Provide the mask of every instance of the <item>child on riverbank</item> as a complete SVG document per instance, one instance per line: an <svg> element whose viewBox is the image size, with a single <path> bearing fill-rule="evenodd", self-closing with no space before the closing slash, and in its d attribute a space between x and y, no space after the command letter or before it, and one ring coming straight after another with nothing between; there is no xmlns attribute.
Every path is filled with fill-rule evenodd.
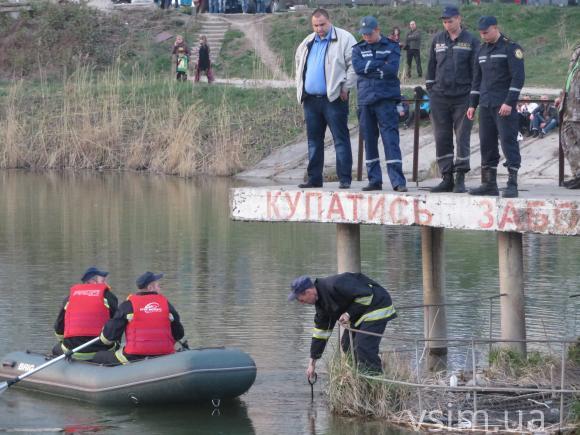
<svg viewBox="0 0 580 435"><path fill-rule="evenodd" d="M200 42L198 60L196 67L195 78L195 82L199 82L201 74L201 72L205 72L208 80L208 83L212 83L214 80L213 73L211 68L210 49L205 35L200 35Z"/></svg>
<svg viewBox="0 0 580 435"><path fill-rule="evenodd" d="M190 51L182 35L176 35L176 37L172 50L172 55L176 55L179 49L179 48L183 48L186 55L190 57Z"/></svg>
<svg viewBox="0 0 580 435"><path fill-rule="evenodd" d="M179 47L177 52L176 67L176 77L178 81L187 81L187 75L189 64L189 58L185 51L184 47Z"/></svg>

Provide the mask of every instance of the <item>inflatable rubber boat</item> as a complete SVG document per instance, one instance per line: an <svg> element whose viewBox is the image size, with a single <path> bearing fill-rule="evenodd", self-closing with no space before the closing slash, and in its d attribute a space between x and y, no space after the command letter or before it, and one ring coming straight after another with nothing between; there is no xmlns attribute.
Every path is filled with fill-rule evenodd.
<svg viewBox="0 0 580 435"><path fill-rule="evenodd" d="M15 384L15 388L36 391L103 405L121 405L125 404L142 405L227 400L237 397L249 390L256 377L256 367L252 357L238 349L218 348L204 348L180 351L170 355L145 359L125 365L110 367L79 361L61 361L47 367ZM29 352L13 352L1 358L0 379L5 380L12 379L45 363L47 359L46 355Z"/></svg>

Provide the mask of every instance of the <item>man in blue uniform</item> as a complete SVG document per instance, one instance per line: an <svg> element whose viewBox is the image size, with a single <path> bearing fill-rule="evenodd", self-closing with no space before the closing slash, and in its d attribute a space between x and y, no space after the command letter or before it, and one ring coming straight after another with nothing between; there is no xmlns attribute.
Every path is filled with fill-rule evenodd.
<svg viewBox="0 0 580 435"><path fill-rule="evenodd" d="M466 115L473 76L474 60L480 45L478 39L469 32L462 28L461 16L456 6L446 6L443 10L441 17L445 30L436 34L432 40L426 80L426 86L430 94L431 116L436 146L437 163L443 179L441 183L431 189L431 192L452 192L461 193L466 192L464 181L465 175L470 169L470 138L472 122ZM454 130L458 150L454 154L453 134ZM455 171L455 181L452 175Z"/></svg>
<svg viewBox="0 0 580 435"><path fill-rule="evenodd" d="M357 330L369 332L373 335L353 331L353 350L358 364L364 369L374 372L382 372L382 367L379 355L379 346L387 323L397 317L391 298L387 290L370 278L360 273L345 273L317 279L313 282L308 276L302 276L295 279L290 286L292 290L288 297L288 301L297 300L303 304L314 305L316 310L310 353L311 358L306 373L309 380L315 376L315 368L317 360L321 358L328 340L337 321L343 324L349 324ZM345 333L342 338L342 347L345 352L350 349L350 334Z"/></svg>
<svg viewBox="0 0 580 435"><path fill-rule="evenodd" d="M467 116L471 121L474 117L476 108L480 104L479 130L482 166L482 185L468 192L473 195L498 195L497 178L497 167L500 157L498 147L498 135L500 140L509 174L506 188L502 196L508 198L518 197L517 173L521 163L520 149L517 140L519 121L516 106L525 78L523 55L523 50L518 44L510 40L499 32L496 18L492 16L484 16L479 19L478 27L483 43L478 51Z"/></svg>
<svg viewBox="0 0 580 435"><path fill-rule="evenodd" d="M360 126L365 142L366 165L369 183L362 191L382 190L382 176L378 146L378 137L380 132L385 152L387 171L393 190L400 192L407 191L405 178L402 169L402 158L399 143L398 122L399 118L396 106L401 99L398 73L400 58L400 49L399 44L381 35L377 20L373 17L367 16L361 20L359 32L364 40L354 46L352 52L352 63L357 76L358 103L360 116Z"/></svg>

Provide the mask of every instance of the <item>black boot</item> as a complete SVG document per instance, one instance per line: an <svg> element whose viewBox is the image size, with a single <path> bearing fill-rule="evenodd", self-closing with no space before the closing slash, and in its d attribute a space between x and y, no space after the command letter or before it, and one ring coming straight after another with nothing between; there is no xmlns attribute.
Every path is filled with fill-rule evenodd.
<svg viewBox="0 0 580 435"><path fill-rule="evenodd" d="M455 181L453 191L455 193L465 193L466 191L464 180L465 180L465 172L457 172L455 176Z"/></svg>
<svg viewBox="0 0 580 435"><path fill-rule="evenodd" d="M580 176L578 176L563 183L563 186L568 189L580 189Z"/></svg>
<svg viewBox="0 0 580 435"><path fill-rule="evenodd" d="M468 194L479 196L487 195L492 196L498 196L499 194L497 183L497 168L483 168L483 166L481 170L482 172L481 176L482 184L478 188L470 189Z"/></svg>
<svg viewBox="0 0 580 435"><path fill-rule="evenodd" d="M508 175L507 187L503 190L502 197L505 198L514 198L518 197L517 173L517 169L508 169L509 174Z"/></svg>
<svg viewBox="0 0 580 435"><path fill-rule="evenodd" d="M452 192L454 187L453 174L451 173L445 173L444 172L442 181L436 186L430 189L430 192L434 193L445 192Z"/></svg>

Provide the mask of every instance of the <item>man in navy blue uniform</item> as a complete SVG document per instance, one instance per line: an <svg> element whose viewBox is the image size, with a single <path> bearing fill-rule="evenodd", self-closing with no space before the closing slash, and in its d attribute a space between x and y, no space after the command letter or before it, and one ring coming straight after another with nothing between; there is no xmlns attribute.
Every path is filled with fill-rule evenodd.
<svg viewBox="0 0 580 435"><path fill-rule="evenodd" d="M357 76L358 103L360 116L360 126L365 142L366 165L369 183L362 191L382 190L382 176L378 146L379 130L383 142L386 160L387 172L394 191L403 192L407 191L405 179L402 168L402 160L399 139L398 123L399 117L396 107L401 98L398 74L400 58L400 49L399 44L383 36L380 31L377 20L372 16L362 18L359 32L364 39L353 47L352 56L352 63Z"/></svg>
<svg viewBox="0 0 580 435"><path fill-rule="evenodd" d="M472 122L466 115L473 76L474 60L480 45L478 38L463 28L459 9L454 6L446 6L441 14L444 30L436 34L432 40L426 80L426 87L429 92L431 108L431 117L435 138L437 163L443 179L441 183L431 189L431 192L450 192L461 193L466 192L464 181L465 175L470 169L470 138ZM455 154L453 138L454 130L457 149Z"/></svg>
<svg viewBox="0 0 580 435"><path fill-rule="evenodd" d="M361 273L343 273L323 278L319 278L313 281L307 276L301 276L292 281L291 287L292 291L288 297L289 301L296 300L302 304L314 305L315 313L310 352L310 361L306 373L309 380L315 376L316 364L321 357L337 321L344 325L349 325L356 330L342 335L341 346L345 353L351 349L351 333L352 333L352 346L355 358L361 369L376 373L382 372L382 364L379 355L380 342L388 322L396 318L397 316L391 297L387 290L375 281Z"/></svg>
<svg viewBox="0 0 580 435"><path fill-rule="evenodd" d="M482 185L468 192L473 195L498 195L497 176L497 167L500 157L498 147L498 135L500 140L509 175L507 185L502 196L508 198L518 197L517 173L521 163L519 145L517 139L519 122L516 106L525 78L523 55L523 50L518 44L510 40L499 32L496 18L492 16L482 16L477 24L483 43L478 52L470 96L470 106L467 112L467 117L473 120L478 103L480 105L479 130L481 155Z"/></svg>

